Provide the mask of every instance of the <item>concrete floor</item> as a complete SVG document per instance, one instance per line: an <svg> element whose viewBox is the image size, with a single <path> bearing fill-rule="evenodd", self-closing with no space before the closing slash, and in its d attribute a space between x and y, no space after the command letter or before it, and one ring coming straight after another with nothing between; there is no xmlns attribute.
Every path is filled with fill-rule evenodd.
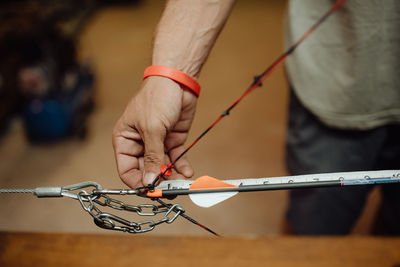
<svg viewBox="0 0 400 267"><path fill-rule="evenodd" d="M0 188L11 187L29 188L39 186L66 185L88 180L97 181L106 188L124 188L117 174L111 144L111 134L113 126L128 100L139 86L143 71L150 62L152 32L162 11L163 1L144 1L142 5L131 7L127 6L107 8L95 14L82 34L79 45L82 59L90 59L94 64L97 77L97 108L90 121L90 134L86 141L71 140L48 146L33 146L25 141L20 122L15 121L8 134L0 142ZM224 179L251 177L281 176L286 174L284 164L284 146L286 115L287 89L282 66L260 88L245 100L188 155L196 171L195 176L208 175ZM271 1L239 1L201 74L200 81L203 88L189 140L193 139L231 103L250 83L254 75L259 73L282 52L283 20L285 1ZM196 207L185 196L175 200L183 205L189 215L224 235L245 235L249 236L274 235L280 233L287 199L287 191L242 194L213 208L205 209ZM108 232L96 227L89 215L84 212L77 201L69 199L38 199L29 195L0 195L0 230L36 231L95 232ZM174 224L161 226L151 234L207 235L205 231L179 218ZM361 222L357 225L355 233L366 233L378 199L376 192ZM127 196L120 199L134 205L144 200L133 196Z"/></svg>

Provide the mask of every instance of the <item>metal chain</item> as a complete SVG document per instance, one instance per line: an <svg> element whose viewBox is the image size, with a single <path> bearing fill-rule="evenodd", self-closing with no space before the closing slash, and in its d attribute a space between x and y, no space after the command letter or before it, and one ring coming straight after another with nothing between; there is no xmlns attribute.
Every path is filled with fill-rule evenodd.
<svg viewBox="0 0 400 267"><path fill-rule="evenodd" d="M89 181L61 187L38 187L34 189L0 189L0 193L31 193L40 198L59 197L67 197L78 200L84 210L92 216L96 225L105 229L125 232L130 233L143 233L153 230L156 226L164 223L169 224L173 222L180 216L206 230L213 234L218 236L218 234L185 214L185 211L180 204L168 204L158 198L149 198L159 203L161 205L148 204L134 205L130 205L116 199L111 198L109 195L118 195L122 196L129 195L134 195L144 197L150 199L138 190L126 189L102 189L101 185L96 182ZM131 212L138 216L151 216L157 219L155 219L136 222L127 220L116 215L104 212L98 206L109 208L114 210ZM88 192L91 187L92 190L89 194Z"/></svg>
<svg viewBox="0 0 400 267"><path fill-rule="evenodd" d="M112 198L105 194L95 194L93 193L89 194L86 190L81 190L77 195L79 201L83 209L92 216L96 225L105 229L125 232L130 233L144 233L153 230L158 225L165 223L169 224L175 221L178 216L184 213L184 210L180 204L175 204L155 205L153 204L129 205L121 201ZM155 216L159 215L161 218L157 220L146 220L138 222L130 221L113 214L102 212L97 205L114 209L116 210L132 212L139 216ZM160 214L163 214L162 218Z"/></svg>

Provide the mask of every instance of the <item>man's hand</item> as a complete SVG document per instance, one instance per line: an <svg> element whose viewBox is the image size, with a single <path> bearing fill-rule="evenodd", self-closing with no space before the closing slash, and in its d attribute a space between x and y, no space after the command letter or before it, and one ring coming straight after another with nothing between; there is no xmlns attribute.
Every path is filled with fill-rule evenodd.
<svg viewBox="0 0 400 267"><path fill-rule="evenodd" d="M184 151L184 143L186 139L194 116L197 99L191 92L182 89L176 82L164 77L153 76L146 79L143 83L139 92L128 104L123 114L115 126L113 133L113 145L119 174L123 182L131 188L135 188L146 185L151 184L160 171L160 165L169 163L175 159L178 155ZM169 179L176 179L189 178L193 175L193 171L186 157L182 157L175 165L176 173L169 177Z"/></svg>
<svg viewBox="0 0 400 267"><path fill-rule="evenodd" d="M167 164L177 158L184 149L183 145L185 141L194 116L196 104L196 96L190 92L182 89L178 84L167 78L155 76L151 76L144 81L138 94L130 101L124 113L115 126L113 134L113 145L119 174L124 183L133 188L147 185L152 182L160 171L160 164ZM214 1L194 0L175 0L168 1L155 33L152 61L152 65L162 65L177 69L197 79L201 69L234 4L234 0L218 0ZM176 173L168 179L190 178L193 174L193 170L184 156L175 165Z"/></svg>

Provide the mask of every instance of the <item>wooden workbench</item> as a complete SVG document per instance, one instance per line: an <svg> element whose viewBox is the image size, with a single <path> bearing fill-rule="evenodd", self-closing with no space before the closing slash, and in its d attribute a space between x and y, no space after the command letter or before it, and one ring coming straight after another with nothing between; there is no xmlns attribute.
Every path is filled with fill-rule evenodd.
<svg viewBox="0 0 400 267"><path fill-rule="evenodd" d="M348 237L285 237L263 238L235 238L173 237L149 235L115 235L24 233L0 233L0 266L168 266L176 267L184 266L273 266L395 266L400 264L400 238Z"/></svg>

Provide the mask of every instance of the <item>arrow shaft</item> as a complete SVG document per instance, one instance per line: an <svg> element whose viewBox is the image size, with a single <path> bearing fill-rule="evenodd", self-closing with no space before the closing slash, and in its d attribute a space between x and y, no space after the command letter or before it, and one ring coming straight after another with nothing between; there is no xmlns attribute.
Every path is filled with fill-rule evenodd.
<svg viewBox="0 0 400 267"><path fill-rule="evenodd" d="M306 188L329 187L338 187L343 186L342 181L337 180L335 181L331 181L309 182L296 183L276 184L252 185L240 186L236 188L214 188L197 190L183 189L178 189L162 190L162 196L165 197L172 196L193 194L208 193L236 192L246 192L263 191L278 190Z"/></svg>
<svg viewBox="0 0 400 267"><path fill-rule="evenodd" d="M394 181L400 180L400 170L382 170L380 171L343 172L335 173L311 174L305 175L289 176L277 177L255 178L228 180L220 180L226 183L240 187L252 185L279 184L286 184L293 183L295 184L307 182L332 181L343 180L345 185L350 185L350 183L365 183L369 182L378 183L378 181L383 181L387 184L390 179ZM161 182L155 189L167 190L184 189L188 190L194 181L190 180L167 180ZM215 188L215 186L210 186L210 188Z"/></svg>

